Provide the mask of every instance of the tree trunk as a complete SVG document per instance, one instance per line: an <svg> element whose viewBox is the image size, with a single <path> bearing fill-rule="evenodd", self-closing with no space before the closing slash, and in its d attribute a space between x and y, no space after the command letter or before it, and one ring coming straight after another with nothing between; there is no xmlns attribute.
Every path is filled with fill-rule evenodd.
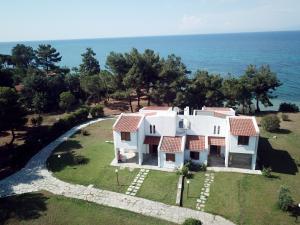
<svg viewBox="0 0 300 225"><path fill-rule="evenodd" d="M150 92L150 88L147 88L147 93L148 101L147 105L150 106L151 100Z"/></svg>
<svg viewBox="0 0 300 225"><path fill-rule="evenodd" d="M133 113L132 100L130 94L129 96L129 103L131 112Z"/></svg>
<svg viewBox="0 0 300 225"><path fill-rule="evenodd" d="M256 111L259 112L260 112L259 104L259 100L257 95L256 98Z"/></svg>
<svg viewBox="0 0 300 225"><path fill-rule="evenodd" d="M8 145L12 145L15 139L15 136L14 129L11 129L12 138L10 142L9 144L8 142Z"/></svg>
<svg viewBox="0 0 300 225"><path fill-rule="evenodd" d="M139 110L140 108L140 94L137 94L137 104Z"/></svg>

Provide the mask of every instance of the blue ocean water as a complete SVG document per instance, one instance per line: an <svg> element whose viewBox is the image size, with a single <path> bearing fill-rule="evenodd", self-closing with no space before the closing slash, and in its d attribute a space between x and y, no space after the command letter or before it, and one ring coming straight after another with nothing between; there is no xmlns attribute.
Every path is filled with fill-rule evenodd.
<svg viewBox="0 0 300 225"><path fill-rule="evenodd" d="M63 56L61 64L70 67L78 66L81 62L81 55L87 47L91 47L96 53L102 67L104 68L107 55L112 51L121 52L128 52L133 46L141 51L147 48L153 49L164 57L173 53L180 56L189 69L194 72L198 69L203 69L213 73L219 73L225 76L229 73L236 76L242 75L247 65L252 64L260 65L263 64L269 64L272 70L276 72L283 85L276 92L278 99L274 100L275 106L280 101L290 101L299 104L300 100L300 31L293 31L289 32L273 32L251 33L221 34L192 35L178 36L137 37L129 38L114 38L92 39L72 40L23 42L35 48L42 43L48 43L54 46ZM0 53L5 54L10 53L12 47L16 45L16 42L0 43Z"/></svg>

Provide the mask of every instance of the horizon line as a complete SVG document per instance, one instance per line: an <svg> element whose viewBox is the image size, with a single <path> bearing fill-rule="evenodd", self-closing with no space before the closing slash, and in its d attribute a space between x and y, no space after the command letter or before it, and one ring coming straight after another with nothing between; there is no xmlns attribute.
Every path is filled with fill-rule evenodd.
<svg viewBox="0 0 300 225"><path fill-rule="evenodd" d="M254 33L258 33L287 32L299 32L300 30L300 29L297 29L293 30L279 30L259 31L252 31L232 32L222 32L202 33L197 33L177 34L172 34L152 35L147 35L127 36L117 36L97 37L91 38L93 37L80 38L76 38L56 39L46 39L26 40L6 41L0 41L0 44L5 43L17 43L36 42L57 41L66 41L87 40L108 39L116 39L137 38L141 38L162 37L183 36L191 36L206 35L210 35L231 34L241 34Z"/></svg>

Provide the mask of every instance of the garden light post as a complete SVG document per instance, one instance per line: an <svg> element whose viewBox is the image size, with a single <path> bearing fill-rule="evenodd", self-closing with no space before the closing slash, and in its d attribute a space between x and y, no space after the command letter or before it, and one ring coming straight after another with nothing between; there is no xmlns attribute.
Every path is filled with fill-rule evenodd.
<svg viewBox="0 0 300 225"><path fill-rule="evenodd" d="M189 188L190 180L187 180L187 199L189 195Z"/></svg>
<svg viewBox="0 0 300 225"><path fill-rule="evenodd" d="M115 170L117 182L117 183L119 187L119 182L118 173L118 169Z"/></svg>

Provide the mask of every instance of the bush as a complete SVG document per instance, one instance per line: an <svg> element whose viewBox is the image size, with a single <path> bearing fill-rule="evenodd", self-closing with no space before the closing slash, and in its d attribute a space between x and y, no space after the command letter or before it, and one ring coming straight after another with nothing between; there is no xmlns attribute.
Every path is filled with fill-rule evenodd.
<svg viewBox="0 0 300 225"><path fill-rule="evenodd" d="M282 114L281 117L283 121L289 121L289 116L286 114Z"/></svg>
<svg viewBox="0 0 300 225"><path fill-rule="evenodd" d="M59 105L61 109L68 111L70 110L76 101L76 100L73 94L69 91L65 92L62 92L60 95L60 100Z"/></svg>
<svg viewBox="0 0 300 225"><path fill-rule="evenodd" d="M287 103L283 102L285 103L281 103L279 107L279 111L282 112L299 112L299 107L295 104L291 103Z"/></svg>
<svg viewBox="0 0 300 225"><path fill-rule="evenodd" d="M90 108L90 114L91 114L93 118L103 117L104 115L103 106L99 104L95 105L95 106Z"/></svg>
<svg viewBox="0 0 300 225"><path fill-rule="evenodd" d="M262 175L269 178L272 177L272 173L271 175L272 169L269 167L265 168L265 166L262 171Z"/></svg>
<svg viewBox="0 0 300 225"><path fill-rule="evenodd" d="M262 127L267 131L272 132L277 131L280 127L280 122L279 118L275 115L267 115L262 118L261 123Z"/></svg>
<svg viewBox="0 0 300 225"><path fill-rule="evenodd" d="M76 118L77 122L81 122L86 120L89 114L90 108L88 107L83 107L79 109L72 113Z"/></svg>
<svg viewBox="0 0 300 225"><path fill-rule="evenodd" d="M90 133L86 130L82 130L82 135L84 136L88 136L89 134Z"/></svg>
<svg viewBox="0 0 300 225"><path fill-rule="evenodd" d="M32 117L31 120L31 124L35 127L40 126L42 124L43 118L40 116L36 116L38 117Z"/></svg>
<svg viewBox="0 0 300 225"><path fill-rule="evenodd" d="M183 167L181 169L177 170L177 174L180 175L184 175L182 176L188 177L189 175L189 168L185 165L183 165Z"/></svg>
<svg viewBox="0 0 300 225"><path fill-rule="evenodd" d="M202 222L199 220L191 218L187 218L189 219L186 219L182 225L202 225Z"/></svg>
<svg viewBox="0 0 300 225"><path fill-rule="evenodd" d="M288 188L284 186L281 186L279 193L278 200L278 204L279 208L283 211L288 211L289 207L292 206L293 202L293 200L290 194L290 192Z"/></svg>

